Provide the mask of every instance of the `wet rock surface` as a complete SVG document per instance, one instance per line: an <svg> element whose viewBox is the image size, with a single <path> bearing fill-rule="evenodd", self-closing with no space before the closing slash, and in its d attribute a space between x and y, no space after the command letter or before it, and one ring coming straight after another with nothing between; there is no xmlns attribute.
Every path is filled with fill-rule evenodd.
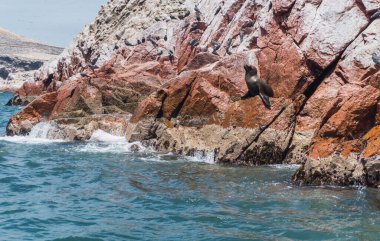
<svg viewBox="0 0 380 241"><path fill-rule="evenodd" d="M372 53L380 51L380 19L370 20L371 13L380 7L380 2L368 1L308 1L302 0L269 2L265 0L249 1L230 0L226 1L203 0L199 1L151 1L138 5L121 1L111 1L103 7L95 21L78 36L73 46L64 52L58 61L49 63L40 69L35 83L25 84L14 98L39 96L11 119L7 134L26 134L35 123L42 121L55 121L62 129L64 138L72 140L87 140L97 128L126 135L129 142L140 141L159 150L189 155L195 152L213 152L217 162L230 165L256 165L286 163L303 164L294 176L295 183L319 185L330 184L345 185L364 184L372 186L379 186L380 85L380 67L372 61ZM244 64L256 66L260 77L269 83L274 91L270 109L265 108L259 96L241 100L247 89L244 78ZM154 12L143 22L136 22L137 17L150 10ZM202 14L193 11L196 3Z"/></svg>

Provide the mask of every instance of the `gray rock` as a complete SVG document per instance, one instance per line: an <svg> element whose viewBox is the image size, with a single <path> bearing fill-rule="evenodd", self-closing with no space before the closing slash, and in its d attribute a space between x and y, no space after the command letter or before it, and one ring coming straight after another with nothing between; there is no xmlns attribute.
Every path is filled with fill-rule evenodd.
<svg viewBox="0 0 380 241"><path fill-rule="evenodd" d="M22 37L0 28L0 90L8 89L16 89L20 87L25 80L33 80L35 71L41 67L45 62L50 60L60 54L64 50L61 48L45 45L26 38Z"/></svg>

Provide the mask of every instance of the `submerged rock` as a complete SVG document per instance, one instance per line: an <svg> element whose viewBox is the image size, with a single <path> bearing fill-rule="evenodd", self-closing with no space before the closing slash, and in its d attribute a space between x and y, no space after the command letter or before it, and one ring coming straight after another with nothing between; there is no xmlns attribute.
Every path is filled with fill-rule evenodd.
<svg viewBox="0 0 380 241"><path fill-rule="evenodd" d="M206 153L214 152L215 162L232 165L256 165L286 163L303 164L294 176L294 182L317 185L327 184L350 185L356 184L379 185L379 169L377 164L380 154L379 140L380 130L380 70L371 60L372 52L380 52L380 20L370 20L369 16L380 4L350 0L328 1L268 1L216 1L152 1L139 3L114 0L103 6L95 21L76 38L73 46L65 51L57 62L51 62L40 69L35 83L24 85L18 92L20 96L33 96L37 93L44 93L11 119L7 129L9 135L25 134L37 122L54 120L65 133L66 139L79 140L88 139L93 131L100 129L124 134L130 142L138 141L162 151L191 155L198 151ZM270 109L266 109L259 97L240 100L247 90L244 78L244 64L256 65L260 76L272 86L274 91ZM143 22L138 19L147 12L151 13ZM194 12L195 3L201 11L201 16ZM89 69L87 64L98 65L98 69Z"/></svg>

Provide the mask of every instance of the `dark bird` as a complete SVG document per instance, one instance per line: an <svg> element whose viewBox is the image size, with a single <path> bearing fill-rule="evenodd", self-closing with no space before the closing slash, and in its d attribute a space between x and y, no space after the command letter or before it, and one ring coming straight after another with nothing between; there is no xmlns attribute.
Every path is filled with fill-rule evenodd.
<svg viewBox="0 0 380 241"><path fill-rule="evenodd" d="M244 65L244 68L246 72L245 75L245 80L248 88L248 92L243 96L242 95L241 99L245 99L259 95L263 103L266 108L270 109L270 102L269 97L273 97L274 95L273 89L272 89L270 85L269 86L265 80L263 80L259 79L257 75L257 70L255 67L248 65Z"/></svg>
<svg viewBox="0 0 380 241"><path fill-rule="evenodd" d="M54 75L52 74L50 74L47 79L43 81L44 87L47 88L52 82L54 78Z"/></svg>
<svg viewBox="0 0 380 241"><path fill-rule="evenodd" d="M252 20L248 20L247 22L246 20L242 26L242 28L254 27L253 26L254 24Z"/></svg>
<svg viewBox="0 0 380 241"><path fill-rule="evenodd" d="M195 39L193 39L188 43L191 45L191 49L195 49L194 48L199 45L199 41Z"/></svg>
<svg viewBox="0 0 380 241"><path fill-rule="evenodd" d="M158 46L157 41L156 43L156 39L155 41L151 36L148 36L147 40L152 43L153 46L156 47Z"/></svg>
<svg viewBox="0 0 380 241"><path fill-rule="evenodd" d="M227 54L230 55L233 53L231 52L230 49L232 42L232 38L229 38L226 43L224 47L226 51Z"/></svg>
<svg viewBox="0 0 380 241"><path fill-rule="evenodd" d="M89 77L87 78L91 77L86 74L87 73L82 72L81 71L80 75L85 78Z"/></svg>
<svg viewBox="0 0 380 241"><path fill-rule="evenodd" d="M378 18L380 18L380 10L379 10L373 14L370 18L370 20L374 20Z"/></svg>
<svg viewBox="0 0 380 241"><path fill-rule="evenodd" d="M144 36L141 41L143 43L145 43L146 40Z"/></svg>
<svg viewBox="0 0 380 241"><path fill-rule="evenodd" d="M219 42L215 41L211 41L211 42L213 49L212 53L216 55L217 55L217 51L220 49L221 45Z"/></svg>
<svg viewBox="0 0 380 241"><path fill-rule="evenodd" d="M220 6L219 6L216 11L215 14L216 15L219 13L222 7Z"/></svg>
<svg viewBox="0 0 380 241"><path fill-rule="evenodd" d="M94 70L99 68L99 67L90 63L86 66L89 68L94 71Z"/></svg>
<svg viewBox="0 0 380 241"><path fill-rule="evenodd" d="M156 55L157 58L156 59L158 62L160 60L162 53L163 55L163 50L159 51Z"/></svg>
<svg viewBox="0 0 380 241"><path fill-rule="evenodd" d="M198 24L199 23L195 22L191 24L190 32L192 32L198 29Z"/></svg>
<svg viewBox="0 0 380 241"><path fill-rule="evenodd" d="M372 54L372 59L373 61L376 65L380 65L380 56L375 53Z"/></svg>
<svg viewBox="0 0 380 241"><path fill-rule="evenodd" d="M164 37L164 41L167 41L168 40L167 31L167 29Z"/></svg>
<svg viewBox="0 0 380 241"><path fill-rule="evenodd" d="M141 42L140 40L137 40L137 43L138 45L142 43Z"/></svg>
<svg viewBox="0 0 380 241"><path fill-rule="evenodd" d="M169 60L172 65L174 62L174 52L171 50L169 50Z"/></svg>
<svg viewBox="0 0 380 241"><path fill-rule="evenodd" d="M197 5L196 4L194 8L195 12L197 21L201 21L201 13Z"/></svg>
<svg viewBox="0 0 380 241"><path fill-rule="evenodd" d="M90 63L86 66L90 69L91 69L91 70L96 77L97 77L97 75L95 71L97 69L99 69L99 67Z"/></svg>

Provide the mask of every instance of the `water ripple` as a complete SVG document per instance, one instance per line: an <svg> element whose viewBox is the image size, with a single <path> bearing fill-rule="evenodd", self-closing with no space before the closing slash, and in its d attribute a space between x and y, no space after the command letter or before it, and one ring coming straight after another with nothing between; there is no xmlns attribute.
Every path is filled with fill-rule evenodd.
<svg viewBox="0 0 380 241"><path fill-rule="evenodd" d="M170 154L161 154L146 150L140 153L129 152L130 145L123 138L111 136L98 132L91 141L82 143L30 139L31 137L14 138L4 137L0 138L0 188L2 192L0 196L0 227L2 240L161 240L378 240L380 236L380 190L357 187L344 188L338 187L298 187L291 184L291 176L298 166L285 166L277 165L253 168L236 168L213 165L212 156L199 155L190 159ZM4 130L8 117L18 109L1 105L10 95L0 94L0 132ZM47 133L44 129L37 135Z"/></svg>

